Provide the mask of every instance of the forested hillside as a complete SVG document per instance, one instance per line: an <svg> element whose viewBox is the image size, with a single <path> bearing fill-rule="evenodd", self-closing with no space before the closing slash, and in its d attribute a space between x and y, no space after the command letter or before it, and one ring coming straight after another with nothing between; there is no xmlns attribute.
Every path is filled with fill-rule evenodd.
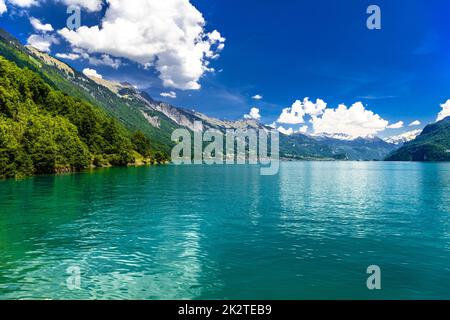
<svg viewBox="0 0 450 320"><path fill-rule="evenodd" d="M101 110L88 103L56 90L51 87L36 73L28 69L21 69L11 62L0 56L0 178L19 177L40 174L79 170L93 165L98 166L113 165L120 166L135 162L136 157L142 157L135 150L140 150L145 156L149 156L148 140L144 135L137 133L132 137L117 121L109 117Z"/></svg>
<svg viewBox="0 0 450 320"><path fill-rule="evenodd" d="M414 140L405 144L405 145L387 157L387 161L450 161L450 116L438 122L427 126L426 126L422 133Z"/></svg>
<svg viewBox="0 0 450 320"><path fill-rule="evenodd" d="M26 67L40 75L52 87L66 93L72 97L78 98L98 107L120 123L131 132L142 131L146 137L151 139L151 149L154 156L162 154L167 158L173 145L170 138L172 131L178 127L164 115L149 108L147 103L139 97L135 97L133 93L123 92L114 92L92 80L63 62L30 46L24 46L13 36L4 30L0 29L0 55L15 63L21 68ZM148 119L157 119L157 125L149 123Z"/></svg>

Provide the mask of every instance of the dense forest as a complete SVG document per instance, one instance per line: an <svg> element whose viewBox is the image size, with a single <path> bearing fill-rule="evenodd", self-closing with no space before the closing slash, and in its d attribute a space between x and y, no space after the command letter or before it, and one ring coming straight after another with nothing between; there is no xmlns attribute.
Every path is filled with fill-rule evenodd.
<svg viewBox="0 0 450 320"><path fill-rule="evenodd" d="M165 162L166 158L161 154L150 154L150 140L139 131L132 135L115 120L109 117L100 109L86 102L68 95L51 87L36 73L28 69L21 69L11 62L0 56L0 178L24 177L30 175L63 172L80 170L92 166L124 166L142 159L153 157L149 161Z"/></svg>
<svg viewBox="0 0 450 320"><path fill-rule="evenodd" d="M440 121L426 126L420 135L415 140L408 142L399 149L395 151L387 157L387 161L445 161L450 161L450 116Z"/></svg>

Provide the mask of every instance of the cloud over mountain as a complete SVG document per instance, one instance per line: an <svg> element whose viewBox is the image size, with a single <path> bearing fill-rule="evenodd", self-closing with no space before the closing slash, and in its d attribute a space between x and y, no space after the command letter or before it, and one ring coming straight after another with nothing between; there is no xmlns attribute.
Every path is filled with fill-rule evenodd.
<svg viewBox="0 0 450 320"><path fill-rule="evenodd" d="M399 129L404 127L404 122L402 121L398 121L400 122L397 122L393 124L388 126L387 128L390 129Z"/></svg>
<svg viewBox="0 0 450 320"><path fill-rule="evenodd" d="M59 30L59 34L63 37L74 47L85 49L90 53L107 54L116 57L126 58L142 65L147 68L154 67L158 72L164 86L182 89L191 89L195 90L200 88L199 80L205 73L213 70L209 66L211 60L217 58L219 52L224 48L225 38L216 30L208 33L205 29L205 20L200 12L187 0L176 0L156 1L136 0L132 1L122 0L109 0L106 12L101 24L91 27L83 26L76 30L70 30L66 28Z"/></svg>
<svg viewBox="0 0 450 320"><path fill-rule="evenodd" d="M260 110L257 108L255 107L251 109L249 114L244 115L244 119L251 119L260 121L259 120L261 119Z"/></svg>
<svg viewBox="0 0 450 320"><path fill-rule="evenodd" d="M313 116L311 122L313 126L315 134L327 133L328 134L345 134L354 137L364 137L374 135L388 128L389 122L383 119L378 115L371 111L366 109L361 102L358 102L349 107L342 104L336 109L326 109L321 116Z"/></svg>
<svg viewBox="0 0 450 320"><path fill-rule="evenodd" d="M83 74L89 77L93 77L101 79L103 78L103 76L99 74L96 70L88 68L86 68L83 70Z"/></svg>
<svg viewBox="0 0 450 320"><path fill-rule="evenodd" d="M86 9L91 12L96 12L101 10L103 5L103 0L58 0L56 1L60 1L69 6L72 5L79 6Z"/></svg>
<svg viewBox="0 0 450 320"><path fill-rule="evenodd" d="M292 106L283 110L276 123L281 124L295 126L308 122L312 124L312 134L317 135L325 134L334 135L341 135L354 138L372 136L389 128L396 129L404 127L404 122L400 121L391 125L387 120L381 118L378 114L366 109L362 103L358 102L349 107L343 104L339 105L337 109L327 108L327 104L322 99L318 99L313 103L309 98L305 98L303 101L299 100L295 101ZM294 127L291 131L282 127L280 132L291 134L297 132L306 132L309 127L303 127L296 131Z"/></svg>
<svg viewBox="0 0 450 320"><path fill-rule="evenodd" d="M7 8L4 0L0 0L0 15L1 15L6 12L7 12Z"/></svg>
<svg viewBox="0 0 450 320"><path fill-rule="evenodd" d="M49 53L51 48L52 44L56 44L59 43L58 39L52 35L42 35L32 34L27 40L27 44L43 52L45 52Z"/></svg>
<svg viewBox="0 0 450 320"><path fill-rule="evenodd" d="M54 30L51 24L43 24L39 19L32 17L30 17L30 22L34 29L39 32L50 32Z"/></svg>
<svg viewBox="0 0 450 320"><path fill-rule="evenodd" d="M450 116L450 99L443 104L441 104L442 111L439 113L436 121L440 121Z"/></svg>

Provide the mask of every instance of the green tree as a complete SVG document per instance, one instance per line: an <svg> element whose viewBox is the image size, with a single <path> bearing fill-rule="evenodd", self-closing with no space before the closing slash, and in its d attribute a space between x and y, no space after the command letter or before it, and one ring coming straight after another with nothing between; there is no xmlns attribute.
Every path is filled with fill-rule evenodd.
<svg viewBox="0 0 450 320"><path fill-rule="evenodd" d="M144 135L141 131L138 131L132 136L131 141L132 143L134 148L138 153L147 158L151 156L151 150L150 139Z"/></svg>

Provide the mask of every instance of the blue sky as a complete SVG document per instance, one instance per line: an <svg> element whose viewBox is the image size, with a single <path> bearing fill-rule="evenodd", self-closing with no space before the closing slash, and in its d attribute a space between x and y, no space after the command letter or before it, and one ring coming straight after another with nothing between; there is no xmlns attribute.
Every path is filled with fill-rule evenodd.
<svg viewBox="0 0 450 320"><path fill-rule="evenodd" d="M184 84L164 86L160 72L152 67L144 68L143 63L135 61L106 52L113 59L120 59L121 65L117 69L107 65L93 65L85 59L64 60L79 70L93 68L106 79L131 82L146 90L154 97L178 106L197 110L216 117L239 120L253 107L258 108L263 123L272 123L278 119L283 109L289 107L296 101L308 97L315 102L317 98L324 100L330 108L337 108L339 104L350 106L358 102L391 125L403 120L403 128L380 130L377 134L384 136L399 134L406 131L423 127L424 124L435 121L443 103L450 99L450 23L448 18L450 3L444 0L426 1L377 0L373 1L349 0L283 1L191 0L192 4L205 20L204 32L218 31L224 39L225 48L216 52L220 56L209 59L208 68L215 68L213 72L205 71L198 81L200 89L182 91ZM65 0L48 0L27 8L16 6L7 2L8 10L0 18L0 26L12 33L25 43L30 35L37 33L30 24L29 17L34 17L53 26L58 42L50 46L51 53L69 53L72 49L67 39L55 32L65 27L67 17ZM381 8L382 30L368 30L366 8L375 3ZM90 12L82 7L82 24L91 27L99 24L108 8L104 7L99 11ZM306 115L304 124L280 124L285 128L307 126L313 130ZM160 93L173 91L177 98L161 97ZM407 127L414 120L420 120L422 126ZM94 52L91 56L101 58L102 52ZM261 100L251 99L256 94L263 96ZM216 49L220 41L214 44Z"/></svg>

